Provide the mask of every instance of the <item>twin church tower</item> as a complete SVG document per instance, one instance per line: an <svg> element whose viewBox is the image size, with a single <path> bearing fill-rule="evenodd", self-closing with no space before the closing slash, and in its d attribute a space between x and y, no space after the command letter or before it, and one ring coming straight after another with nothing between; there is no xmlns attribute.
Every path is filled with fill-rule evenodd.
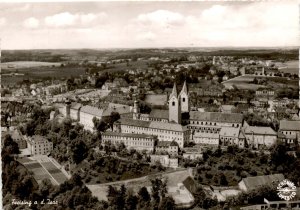
<svg viewBox="0 0 300 210"><path fill-rule="evenodd" d="M177 89L176 84L174 84L172 92L169 97L169 122L175 122L179 124L181 124L181 120L182 114L183 113L189 112L190 108L188 92L187 88L186 81L185 81L182 89L179 95L177 93Z"/></svg>
<svg viewBox="0 0 300 210"><path fill-rule="evenodd" d="M182 89L179 95L178 96L177 89L175 82L173 87L172 92L169 97L169 110L162 110L160 111L167 112L169 117L168 122L177 123L177 124L181 124L182 120L182 113L188 113L190 109L189 99L187 86L185 81ZM134 103L133 112L133 119L136 120L147 119L146 121L150 120L149 119L149 114L147 118L141 116L137 99ZM151 116L155 118L161 119L162 116Z"/></svg>

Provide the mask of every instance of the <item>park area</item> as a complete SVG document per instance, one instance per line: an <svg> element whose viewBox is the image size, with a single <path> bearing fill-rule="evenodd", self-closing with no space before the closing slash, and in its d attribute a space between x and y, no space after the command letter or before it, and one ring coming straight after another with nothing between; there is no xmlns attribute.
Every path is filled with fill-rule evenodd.
<svg viewBox="0 0 300 210"><path fill-rule="evenodd" d="M58 167L53 164L48 157L44 156L43 157L38 159L34 158L27 158L27 157L19 159L17 160L24 166L25 166L28 171L32 172L34 178L39 184L45 179L49 179L53 185L59 185L63 183L67 180L67 178Z"/></svg>

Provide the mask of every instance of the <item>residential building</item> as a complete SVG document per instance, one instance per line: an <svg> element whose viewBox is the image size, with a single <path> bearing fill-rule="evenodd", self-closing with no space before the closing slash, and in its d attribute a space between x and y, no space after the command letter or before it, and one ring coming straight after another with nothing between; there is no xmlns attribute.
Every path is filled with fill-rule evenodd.
<svg viewBox="0 0 300 210"><path fill-rule="evenodd" d="M27 148L27 143L25 139L23 137L21 133L17 130L12 130L14 131L9 132L11 136L11 137L13 140L14 141L18 144L19 149L23 149Z"/></svg>
<svg viewBox="0 0 300 210"><path fill-rule="evenodd" d="M279 128L279 132L281 132L284 136L284 138L283 138L287 144L300 144L300 121L298 120L294 121L290 120L281 120L280 123Z"/></svg>
<svg viewBox="0 0 300 210"><path fill-rule="evenodd" d="M29 136L27 141L29 150L31 153L31 155L46 155L50 153L53 149L53 143L49 141L45 138L42 136L36 135L31 137L30 138Z"/></svg>
<svg viewBox="0 0 300 210"><path fill-rule="evenodd" d="M127 147L125 148L131 149L131 148L142 151L142 150L153 151L157 140L154 136L150 135L142 134L126 133L123 133L113 132L108 131L102 134L102 143L103 145L108 142L114 145L117 145L122 143Z"/></svg>
<svg viewBox="0 0 300 210"><path fill-rule="evenodd" d="M183 158L192 160L201 159L203 158L203 153L201 149L202 148L190 147L185 147L184 149Z"/></svg>
<svg viewBox="0 0 300 210"><path fill-rule="evenodd" d="M170 155L178 155L178 148L179 148L177 143L175 141L169 142L171 141L159 141L156 146L155 149L157 154L162 153L168 153Z"/></svg>

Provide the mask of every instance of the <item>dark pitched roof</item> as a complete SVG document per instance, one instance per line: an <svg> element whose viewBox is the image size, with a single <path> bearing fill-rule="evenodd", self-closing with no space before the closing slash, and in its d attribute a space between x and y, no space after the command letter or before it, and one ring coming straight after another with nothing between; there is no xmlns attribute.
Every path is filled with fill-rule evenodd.
<svg viewBox="0 0 300 210"><path fill-rule="evenodd" d="M120 114L130 113L131 109L130 111L130 106L121 104L109 103L106 109L104 110L103 115L104 116L110 116L112 112L118 112Z"/></svg>
<svg viewBox="0 0 300 210"><path fill-rule="evenodd" d="M174 146L178 146L177 142L173 141L159 141L157 145L157 147L165 147Z"/></svg>
<svg viewBox="0 0 300 210"><path fill-rule="evenodd" d="M81 112L93 115L100 117L102 117L103 111L103 109L98 109L97 107L93 107L88 105L87 106L83 106L80 111Z"/></svg>
<svg viewBox="0 0 300 210"><path fill-rule="evenodd" d="M238 123L242 123L243 121L243 116L242 114L234 113L229 113L211 112L207 112L191 111L190 114L190 119L193 120L206 121L219 122Z"/></svg>
<svg viewBox="0 0 300 210"><path fill-rule="evenodd" d="M152 118L167 119L169 119L169 112L168 110L154 109L150 112L149 117Z"/></svg>
<svg viewBox="0 0 300 210"><path fill-rule="evenodd" d="M175 123L171 123L155 121L151 121L153 122L150 122L149 128L153 128L158 129L166 130L178 132L183 132L187 130L188 130L186 126L183 126L179 124Z"/></svg>
<svg viewBox="0 0 300 210"><path fill-rule="evenodd" d="M271 184L275 182L276 183L281 181L284 180L284 175L282 174L275 174L271 175L259 176L243 178L242 180L247 188L247 190L253 190L258 188L259 187L266 185Z"/></svg>
<svg viewBox="0 0 300 210"><path fill-rule="evenodd" d="M245 131L244 129L245 134L251 134L253 131L253 134L258 134L271 135L275 135L276 137L277 133L270 127L263 127L253 126L249 126L245 128Z"/></svg>
<svg viewBox="0 0 300 210"><path fill-rule="evenodd" d="M282 130L287 130L300 131L300 121L295 121L281 120L280 123L279 129Z"/></svg>
<svg viewBox="0 0 300 210"><path fill-rule="evenodd" d="M118 122L122 125L127 125L139 127L149 127L150 123L150 121L135 120L133 119L126 118L122 118L117 121Z"/></svg>

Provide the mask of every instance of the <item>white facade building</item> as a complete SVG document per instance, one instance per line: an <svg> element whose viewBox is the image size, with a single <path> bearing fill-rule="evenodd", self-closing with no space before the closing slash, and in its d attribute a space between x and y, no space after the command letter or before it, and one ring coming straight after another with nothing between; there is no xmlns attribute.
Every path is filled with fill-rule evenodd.
<svg viewBox="0 0 300 210"><path fill-rule="evenodd" d="M110 132L106 132L102 134L102 143L104 144L108 142L109 142L114 145L120 144L122 143L127 147L125 148L131 149L131 148L142 151L142 150L153 151L156 142L156 138L155 137L151 135L141 134L132 134L124 133Z"/></svg>
<svg viewBox="0 0 300 210"><path fill-rule="evenodd" d="M80 110L80 116L79 123L81 123L84 127L84 129L88 130L93 131L94 126L93 119L94 117L100 120L102 119L103 109L98 109L98 108L87 105L88 106L83 106Z"/></svg>
<svg viewBox="0 0 300 210"><path fill-rule="evenodd" d="M53 149L53 143L48 141L47 139L41 136L31 136L33 137L28 137L27 144L28 142L28 148L32 156L33 155L46 155L50 153Z"/></svg>

